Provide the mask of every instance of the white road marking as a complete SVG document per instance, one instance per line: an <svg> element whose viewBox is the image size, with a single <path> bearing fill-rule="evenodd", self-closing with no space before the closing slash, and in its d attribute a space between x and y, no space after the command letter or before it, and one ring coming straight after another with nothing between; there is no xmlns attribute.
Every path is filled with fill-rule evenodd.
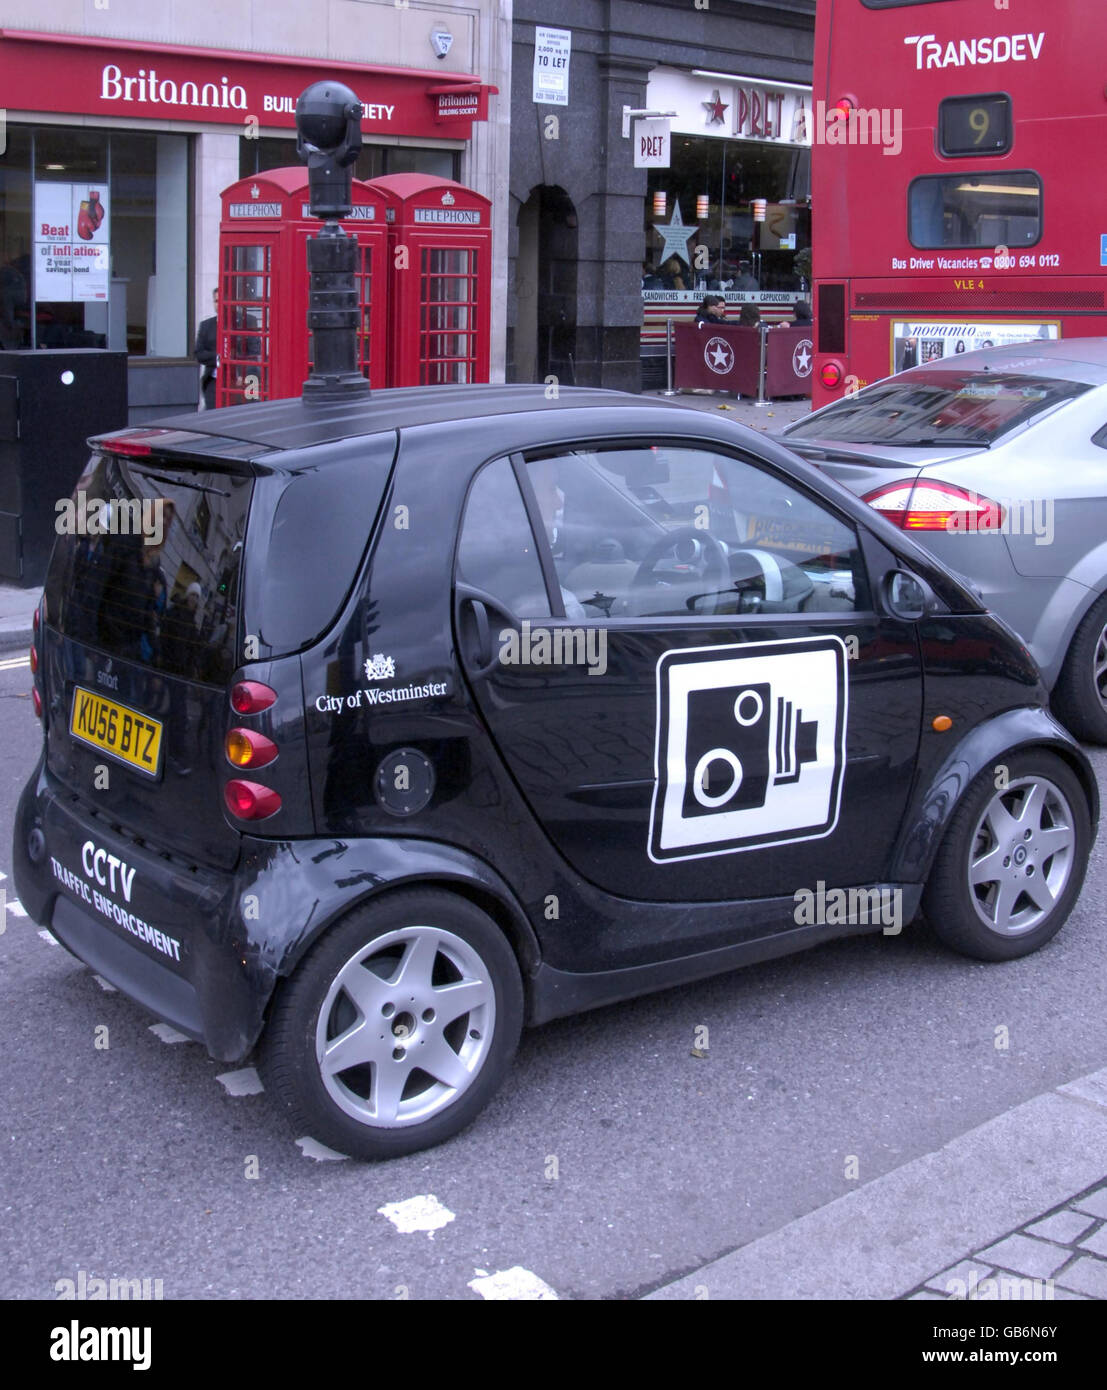
<svg viewBox="0 0 1107 1390"><path fill-rule="evenodd" d="M4 882L8 878L7 874L0 870L0 883Z"/></svg>
<svg viewBox="0 0 1107 1390"><path fill-rule="evenodd" d="M188 1037L165 1023L158 1023L150 1026L150 1031L166 1044L175 1044L191 1041ZM230 1075L237 1075L235 1072Z"/></svg>
<svg viewBox="0 0 1107 1390"><path fill-rule="evenodd" d="M296 1145L300 1148L304 1157L319 1161L345 1161L347 1156L328 1148L309 1136L304 1136L295 1141Z"/></svg>
<svg viewBox="0 0 1107 1390"><path fill-rule="evenodd" d="M468 1286L488 1301L540 1301L558 1300L558 1294L538 1276L518 1265L505 1271L499 1271L491 1275L480 1277L481 1271L476 1271L478 1276L468 1282Z"/></svg>
<svg viewBox="0 0 1107 1390"><path fill-rule="evenodd" d="M221 1074L216 1078L225 1088L228 1093L233 1096L242 1096L262 1093L264 1088L256 1068L249 1067L226 1073Z"/></svg>
<svg viewBox="0 0 1107 1390"><path fill-rule="evenodd" d="M6 904L7 911L17 918L27 918L28 914L26 910L18 899L13 899Z"/></svg>
<svg viewBox="0 0 1107 1390"><path fill-rule="evenodd" d="M377 1211L392 1222L400 1233L426 1232L432 1240L434 1232L456 1219L455 1214L445 1208L432 1193L381 1206Z"/></svg>
<svg viewBox="0 0 1107 1390"><path fill-rule="evenodd" d="M116 987L104 978L97 974L93 974L93 978L100 988L106 992L117 992Z"/></svg>
<svg viewBox="0 0 1107 1390"><path fill-rule="evenodd" d="M0 660L0 670L11 670L30 666L30 659L28 655L15 658L9 658Z"/></svg>
<svg viewBox="0 0 1107 1390"><path fill-rule="evenodd" d="M38 933L39 937L46 942L54 946L59 946L60 944L52 934L52 933L45 929L41 929Z"/></svg>

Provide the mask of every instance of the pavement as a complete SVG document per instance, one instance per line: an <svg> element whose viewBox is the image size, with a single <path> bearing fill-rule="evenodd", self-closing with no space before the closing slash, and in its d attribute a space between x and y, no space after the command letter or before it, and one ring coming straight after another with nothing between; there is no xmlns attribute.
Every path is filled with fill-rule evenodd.
<svg viewBox="0 0 1107 1390"><path fill-rule="evenodd" d="M0 652L26 646L31 641L33 614L43 593L41 587L26 589L0 584Z"/></svg>
<svg viewBox="0 0 1107 1390"><path fill-rule="evenodd" d="M1107 1068L1020 1104L915 1160L648 1295L648 1299L833 1300L1107 1300Z"/></svg>
<svg viewBox="0 0 1107 1390"><path fill-rule="evenodd" d="M711 1299L788 1300L1107 1300L1107 1066L1007 1110L934 1151L904 1165L649 1294L651 1300ZM763 407L722 393L679 393L670 398L681 407L715 411L761 432L775 433L811 409L807 400L778 401ZM27 645L41 590L0 586L0 652Z"/></svg>

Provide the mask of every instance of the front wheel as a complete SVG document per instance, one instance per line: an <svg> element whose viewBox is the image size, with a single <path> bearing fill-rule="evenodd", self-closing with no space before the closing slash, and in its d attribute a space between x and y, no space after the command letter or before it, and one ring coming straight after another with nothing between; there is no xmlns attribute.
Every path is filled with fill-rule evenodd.
<svg viewBox="0 0 1107 1390"><path fill-rule="evenodd" d="M523 988L513 952L500 929L476 906L445 891L403 891L357 909L319 940L277 995L263 1041L262 1068L267 1085L296 1128L337 1150L357 1158L376 1159L404 1155L439 1144L467 1125L489 1100L505 1076L518 1044L523 1014Z"/></svg>
<svg viewBox="0 0 1107 1390"><path fill-rule="evenodd" d="M1018 753L982 773L970 787L951 820L923 893L923 910L934 931L948 945L963 954L987 961L1011 960L1031 953L1051 939L1066 921L1083 883L1092 839L1087 798L1077 776L1060 757L1043 749Z"/></svg>

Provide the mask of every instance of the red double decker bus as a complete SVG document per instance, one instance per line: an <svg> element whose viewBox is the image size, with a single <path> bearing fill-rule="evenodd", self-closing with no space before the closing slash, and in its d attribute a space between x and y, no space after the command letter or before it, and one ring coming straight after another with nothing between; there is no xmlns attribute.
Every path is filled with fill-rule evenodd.
<svg viewBox="0 0 1107 1390"><path fill-rule="evenodd" d="M1107 334L1107 185L1100 168L1107 131L1107 9L1088 0L818 0L812 120L812 187L816 340L812 405L818 407L895 371L968 349L1034 339Z"/></svg>

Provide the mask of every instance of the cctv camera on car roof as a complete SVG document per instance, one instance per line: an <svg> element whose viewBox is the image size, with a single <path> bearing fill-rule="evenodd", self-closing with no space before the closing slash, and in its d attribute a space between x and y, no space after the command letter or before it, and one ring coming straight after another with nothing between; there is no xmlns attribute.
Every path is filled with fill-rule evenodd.
<svg viewBox="0 0 1107 1390"><path fill-rule="evenodd" d="M347 217L352 209L351 190L352 167L360 153L362 104L351 88L337 81L320 81L309 86L300 96L296 104L297 154L308 166L312 216L329 219Z"/></svg>
<svg viewBox="0 0 1107 1390"><path fill-rule="evenodd" d="M311 214L324 220L320 233L307 239L307 260L310 279L308 326L313 345L313 367L301 391L304 402L320 402L369 393L369 383L359 369L357 332L360 312L356 279L358 244L339 223L352 212L352 167L360 151L362 104L353 91L342 82L322 81L310 85L299 97L296 108L298 154L308 167Z"/></svg>

